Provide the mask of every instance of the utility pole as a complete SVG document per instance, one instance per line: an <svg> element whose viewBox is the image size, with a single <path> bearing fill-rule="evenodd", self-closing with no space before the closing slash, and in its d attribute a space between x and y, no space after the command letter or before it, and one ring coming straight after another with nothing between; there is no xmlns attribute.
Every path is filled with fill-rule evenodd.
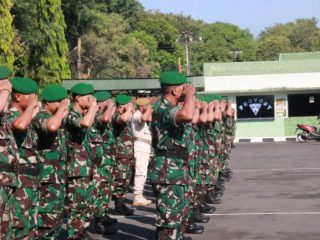
<svg viewBox="0 0 320 240"><path fill-rule="evenodd" d="M184 44L185 48L186 62L186 75L189 76L190 76L191 69L190 56L190 50L189 46L193 41L193 33L191 31L187 30L182 30L181 32L181 36L175 41L179 42L179 41ZM199 37L199 41L202 41L202 39L203 38Z"/></svg>

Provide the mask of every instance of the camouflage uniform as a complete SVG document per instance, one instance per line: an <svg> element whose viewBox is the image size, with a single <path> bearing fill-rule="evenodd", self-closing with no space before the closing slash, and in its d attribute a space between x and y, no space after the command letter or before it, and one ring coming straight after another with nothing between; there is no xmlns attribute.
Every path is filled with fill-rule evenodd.
<svg viewBox="0 0 320 240"><path fill-rule="evenodd" d="M52 117L50 113L43 109L33 118L32 122L23 145L30 152L29 157L36 157L39 167L39 200L37 208L37 238L42 239L56 239L61 229L63 217L63 212L65 195L66 173L66 162L65 139L66 138L62 127L55 133L48 132L46 124L47 124L48 119Z"/></svg>
<svg viewBox="0 0 320 240"><path fill-rule="evenodd" d="M214 164L214 146L212 140L208 135L207 125L200 124L195 127L197 127L195 136L196 152L196 161L197 163L195 173L196 171L196 176L195 199L195 203L194 207L197 208L203 203L205 194L208 186L212 180L212 173L211 169ZM210 155L209 153L210 150Z"/></svg>
<svg viewBox="0 0 320 240"><path fill-rule="evenodd" d="M13 194L13 234L15 239L32 239L35 237L36 217L35 219L37 207L36 206L38 202L38 195L37 191L38 187L38 176L39 172L37 160L31 153L28 148L25 148L23 144L24 144L27 134L27 132L12 131L19 150L20 159L19 157L19 173L17 179L17 187ZM8 112L7 117L11 124L20 115L19 111L15 107L11 107Z"/></svg>
<svg viewBox="0 0 320 240"><path fill-rule="evenodd" d="M101 112L97 112L95 119L95 123L93 129L99 133L102 141L98 144L95 144L94 148L95 162L93 169L94 196L92 199L92 203L95 208L95 217L102 218L106 216L106 212L108 208L108 205L112 195L112 189L111 184L113 181L113 175L112 175L115 163L115 140L113 136L113 132L110 124L102 122L101 119L103 115Z"/></svg>
<svg viewBox="0 0 320 240"><path fill-rule="evenodd" d="M223 169L227 168L229 164L231 148L233 140L233 131L234 123L231 117L226 117L224 121L225 123L225 127L224 144L224 154L225 158L223 162L222 163L222 167Z"/></svg>
<svg viewBox="0 0 320 240"><path fill-rule="evenodd" d="M67 185L67 192L66 207L69 213L68 223L67 221L68 238L75 239L83 237L84 233L84 228L88 226L92 217L92 206L90 203L90 198L93 193L92 174L92 154L90 144L90 139L89 137L90 129L81 127L80 123L83 117L81 113L74 109L72 109L69 113L66 120L66 128L68 136L67 143L68 150L67 154L68 158L67 167L67 174L68 178Z"/></svg>
<svg viewBox="0 0 320 240"><path fill-rule="evenodd" d="M113 172L115 179L114 193L113 194L116 199L122 199L129 186L129 182L131 178L132 174L132 168L134 164L133 140L133 135L130 121L124 124L117 123L120 116L119 113L116 113L113 118L113 126L114 134L117 143L116 148L116 164Z"/></svg>
<svg viewBox="0 0 320 240"><path fill-rule="evenodd" d="M156 202L157 218L156 222L157 230L157 239L180 239L184 229L189 210L189 185L193 183L190 174L188 160L187 144L185 140L185 134L186 126L182 123L176 124L175 117L179 107L172 106L171 103L162 97L154 106L153 119L152 126L153 144L155 151L155 156L150 162L150 172L149 177L153 187L156 197Z"/></svg>
<svg viewBox="0 0 320 240"><path fill-rule="evenodd" d="M12 230L13 210L13 193L17 184L17 176L15 170L15 166L17 166L19 157L18 153L18 149L15 141L13 135L10 124L5 117L4 113L0 113L0 170L1 168L0 175L0 239L9 239L13 238L12 234Z"/></svg>

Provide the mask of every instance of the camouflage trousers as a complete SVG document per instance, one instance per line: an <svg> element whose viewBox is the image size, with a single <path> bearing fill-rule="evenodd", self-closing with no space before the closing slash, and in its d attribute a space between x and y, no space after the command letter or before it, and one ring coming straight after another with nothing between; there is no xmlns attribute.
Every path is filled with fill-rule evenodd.
<svg viewBox="0 0 320 240"><path fill-rule="evenodd" d="M207 191L208 185L204 184L196 184L194 194L194 208L198 208L200 205L204 203L204 201L205 195Z"/></svg>
<svg viewBox="0 0 320 240"><path fill-rule="evenodd" d="M58 238L58 235L61 230L63 218L63 214L65 195L66 190L64 184L42 184L39 188L39 199L37 215L37 227L36 229L37 239L48 239L53 240Z"/></svg>
<svg viewBox="0 0 320 240"><path fill-rule="evenodd" d="M94 190L92 199L92 208L94 212L94 217L104 217L106 216L107 208L108 210L110 200L112 196L113 191L112 190L112 186L111 182L106 182L101 179L94 178L93 180Z"/></svg>
<svg viewBox="0 0 320 240"><path fill-rule="evenodd" d="M92 218L93 211L92 210L91 200L93 192L93 186L92 181L90 177L79 177L75 178L68 178L67 191L66 207L69 214L67 223L68 239L76 239L80 238L84 236L84 228L89 226L90 222Z"/></svg>
<svg viewBox="0 0 320 240"><path fill-rule="evenodd" d="M13 196L13 229L12 227L14 239L35 239L36 233L35 231L36 225L37 206L38 200L38 192L36 188L28 187L18 188L14 191Z"/></svg>
<svg viewBox="0 0 320 240"><path fill-rule="evenodd" d="M12 225L13 213L12 204L13 198L12 194L13 192L13 188L9 186L0 186L0 239L11 239L13 238L12 233Z"/></svg>
<svg viewBox="0 0 320 240"><path fill-rule="evenodd" d="M185 230L186 225L188 221L189 209L189 198L190 190L188 186L182 185L176 185L154 184L153 187L156 197L156 204L157 218L156 222L157 232L157 240L177 240L181 239L182 234Z"/></svg>

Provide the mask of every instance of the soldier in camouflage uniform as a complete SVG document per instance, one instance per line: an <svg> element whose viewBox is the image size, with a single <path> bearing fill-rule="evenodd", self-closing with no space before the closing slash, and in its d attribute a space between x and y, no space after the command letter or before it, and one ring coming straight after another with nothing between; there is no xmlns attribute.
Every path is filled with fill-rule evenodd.
<svg viewBox="0 0 320 240"><path fill-rule="evenodd" d="M66 174L66 147L65 136L63 128L63 121L68 112L70 102L67 98L67 90L60 86L56 85L49 85L43 89L42 93L43 107L37 115L33 119L23 145L23 147L28 154L28 158L36 158L40 169L39 173L38 186L39 199L37 207L37 216L36 214L37 225L36 229L37 239L48 239L53 240L57 239L59 233L62 225L65 194Z"/></svg>
<svg viewBox="0 0 320 240"><path fill-rule="evenodd" d="M133 114L134 108L133 104L131 102L131 98L127 95L121 94L116 96L116 100L117 108L115 115L114 113L113 122L114 135L117 143L116 154L116 163L114 171L115 183L113 197L115 201L115 207L114 214L119 215L132 215L134 211L125 205L124 196L129 186L129 181L132 175L132 168L134 164L133 140L133 136L131 124L131 119Z"/></svg>
<svg viewBox="0 0 320 240"><path fill-rule="evenodd" d="M154 106L152 127L153 143L155 154L154 158L150 161L150 172L149 176L156 196L156 209L157 213L156 228L157 239L165 240L178 239L192 239L183 236L189 212L189 186L192 182L188 161L188 142L185 141L186 122L191 122L195 111L195 101L194 97L195 91L194 87L186 84L186 77L178 72L165 72L160 75L160 80L163 96ZM185 97L184 105L181 109L177 104Z"/></svg>
<svg viewBox="0 0 320 240"><path fill-rule="evenodd" d="M9 69L5 67L0 67L0 170L1 168L0 175L0 239L13 239L12 232L13 209L12 207L13 193L17 184L16 167L18 163L18 150L11 128L10 124L5 117L4 112L6 108L8 103L8 99L12 89L11 85L8 79L11 73Z"/></svg>
<svg viewBox="0 0 320 240"><path fill-rule="evenodd" d="M192 122L186 124L186 132L185 130L186 140L190 141L188 144L189 162L190 175L192 179L192 184L188 187L190 187L190 194L189 215L188 222L186 230L186 233L195 234L202 234L205 227L197 225L194 221L194 214L197 214L197 207L198 209L197 201L196 182L197 184L198 167L200 162L199 149L199 130L198 125L200 121L201 116L201 120L203 120L203 115L205 115L203 111L202 111L200 116L200 112L201 103L197 100L196 102L195 111ZM207 109L204 110L207 111Z"/></svg>
<svg viewBox="0 0 320 240"><path fill-rule="evenodd" d="M210 218L207 216L205 216L201 213L211 213L216 209L213 207L211 207L205 204L204 199L208 184L210 183L210 178L212 175L210 171L211 166L209 159L209 143L208 143L210 139L207 135L207 124L208 118L213 118L212 103L210 106L205 102L203 102L201 108L201 114L199 119L199 123L195 126L197 130L195 137L197 151L196 158L197 156L196 175L195 198L193 221L197 222L204 223L208 222Z"/></svg>
<svg viewBox="0 0 320 240"><path fill-rule="evenodd" d="M220 96L214 96L208 99L208 103L209 101L212 105L213 117L208 123L206 132L209 146L209 158L211 173L210 183L208 186L205 198L206 203L211 204L217 204L221 203L220 197L222 193L220 190L216 189L215 185L217 181L219 175L220 167L219 157L222 151L222 139L223 133L221 130L221 123L222 115L220 107Z"/></svg>
<svg viewBox="0 0 320 240"><path fill-rule="evenodd" d="M230 168L228 168L230 157L231 150L233 139L233 125L234 123L232 117L232 106L231 102L227 99L226 98L222 101L224 102L223 116L224 134L222 144L223 142L223 151L220 158L221 164L220 178L220 182L224 182L224 180L229 181L231 177L232 174Z"/></svg>
<svg viewBox="0 0 320 240"><path fill-rule="evenodd" d="M13 211L14 211L12 227L13 235L15 239L33 239L35 236L35 229L36 221L35 217L36 213L36 206L38 199L37 193L38 183L38 177L39 171L36 157L28 157L28 152L23 146L26 137L27 131L30 125L32 118L36 115L40 108L40 104L37 100L38 85L33 79L15 77L11 81L13 91L12 92L12 99L11 106L6 117L10 122L17 146L18 146L20 156L18 166L19 169L17 181L17 187L13 194Z"/></svg>
<svg viewBox="0 0 320 240"><path fill-rule="evenodd" d="M98 109L96 99L92 96L93 90L94 92L92 84L78 83L71 88L72 98L72 103L73 105L66 120L66 128L68 137L67 141L68 151L67 175L68 179L67 184L67 191L66 208L69 213L67 225L68 239L83 239L85 228L89 226L93 211L90 197L93 193L92 174L93 167L90 141L95 141L90 136L90 129L93 124L95 115Z"/></svg>
<svg viewBox="0 0 320 240"><path fill-rule="evenodd" d="M95 121L93 127L101 136L102 142L94 144L92 148L95 156L94 159L93 173L94 195L92 199L92 205L94 206L95 228L95 232L105 235L116 233L117 229L111 224L107 215L107 211L110 200L112 196L112 183L114 179L112 174L114 169L115 161L115 141L111 126L112 117L115 111L115 106L110 93L106 91L95 92L94 96L97 100L99 109L95 117Z"/></svg>

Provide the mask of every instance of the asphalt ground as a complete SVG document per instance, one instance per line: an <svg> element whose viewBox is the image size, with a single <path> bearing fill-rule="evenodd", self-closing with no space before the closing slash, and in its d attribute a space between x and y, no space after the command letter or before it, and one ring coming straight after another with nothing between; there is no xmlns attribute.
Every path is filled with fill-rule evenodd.
<svg viewBox="0 0 320 240"><path fill-rule="evenodd" d="M232 180L226 184L226 189L224 193L222 203L218 205L215 213L211 215L210 223L204 224L205 232L201 235L190 235L193 239L202 240L259 240L263 239L278 240L320 240L320 142L296 143L291 143L238 143L232 151L230 166L234 172ZM147 207L141 207L135 208L135 215L130 217L112 216L118 218L119 230L117 234L106 239L121 240L150 240L155 239L155 210L154 199L151 187L147 185L145 191L145 196L153 200L153 204ZM105 239L98 235L90 234L91 239ZM128 202L130 207L132 194L128 194Z"/></svg>

